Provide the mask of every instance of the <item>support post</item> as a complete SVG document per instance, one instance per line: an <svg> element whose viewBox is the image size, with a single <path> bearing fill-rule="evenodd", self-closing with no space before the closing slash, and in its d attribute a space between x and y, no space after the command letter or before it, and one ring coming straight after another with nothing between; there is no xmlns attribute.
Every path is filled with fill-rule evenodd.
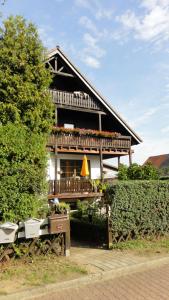
<svg viewBox="0 0 169 300"><path fill-rule="evenodd" d="M103 162L102 147L102 142L100 138L100 152L99 150L100 154L100 178L102 182L103 180ZM102 122L101 115L99 112L99 131L102 131Z"/></svg>
<svg viewBox="0 0 169 300"><path fill-rule="evenodd" d="M58 113L56 105L55 107L55 126L57 126L58 122Z"/></svg>
<svg viewBox="0 0 169 300"><path fill-rule="evenodd" d="M57 144L57 140L55 135L55 175L54 188L54 192L55 196L57 193L56 186L57 188L57 183L56 183L58 175L58 159ZM55 126L57 126L58 122L58 113L56 105L55 106Z"/></svg>
<svg viewBox="0 0 169 300"><path fill-rule="evenodd" d="M106 204L106 209L107 221L106 219L107 227L106 225L107 229L107 248L110 249L111 249L112 243L112 225L111 214L111 210L110 205Z"/></svg>
<svg viewBox="0 0 169 300"><path fill-rule="evenodd" d="M132 164L132 152L130 147L129 154L129 166L133 165Z"/></svg>
<svg viewBox="0 0 169 300"><path fill-rule="evenodd" d="M58 175L57 168L58 170L58 157L57 146L57 142L55 142L55 175L54 188L54 192L55 196L57 193L56 189L57 185L56 183Z"/></svg>
<svg viewBox="0 0 169 300"><path fill-rule="evenodd" d="M70 240L70 218L68 215L69 219L69 224L68 229L65 234L65 256L70 256L70 245L71 247Z"/></svg>
<svg viewBox="0 0 169 300"><path fill-rule="evenodd" d="M120 166L120 156L118 156L118 170Z"/></svg>

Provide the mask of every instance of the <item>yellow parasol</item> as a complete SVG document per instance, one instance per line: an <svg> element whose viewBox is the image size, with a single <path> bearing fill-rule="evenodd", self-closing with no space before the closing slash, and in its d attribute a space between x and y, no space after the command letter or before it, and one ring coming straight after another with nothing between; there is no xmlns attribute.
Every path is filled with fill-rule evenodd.
<svg viewBox="0 0 169 300"><path fill-rule="evenodd" d="M84 177L89 176L89 172L88 163L86 155L84 155L82 164L81 175L82 176Z"/></svg>

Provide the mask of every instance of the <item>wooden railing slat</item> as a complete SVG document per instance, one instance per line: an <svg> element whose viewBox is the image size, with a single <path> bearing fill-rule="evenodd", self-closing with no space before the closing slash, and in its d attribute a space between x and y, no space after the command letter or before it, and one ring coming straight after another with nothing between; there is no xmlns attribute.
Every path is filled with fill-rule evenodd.
<svg viewBox="0 0 169 300"><path fill-rule="evenodd" d="M66 146L85 147L100 147L101 144L103 148L118 149L130 149L131 145L131 142L130 137L120 138L122 137L112 138L104 138L88 136L76 136L72 134L67 134L57 133L56 135L54 134L50 135L48 141L48 145L55 145L56 141L58 146Z"/></svg>
<svg viewBox="0 0 169 300"><path fill-rule="evenodd" d="M65 179L55 180L50 180L49 183L49 194L55 194L72 193L91 192L93 192L93 187L89 179L77 179L79 180L72 178L63 178Z"/></svg>
<svg viewBox="0 0 169 300"><path fill-rule="evenodd" d="M51 95L54 102L57 104L71 106L86 108L91 109L97 110L101 110L101 109L100 105L95 102L93 98L92 98L88 95L81 94L77 94L69 92L57 90L50 90Z"/></svg>

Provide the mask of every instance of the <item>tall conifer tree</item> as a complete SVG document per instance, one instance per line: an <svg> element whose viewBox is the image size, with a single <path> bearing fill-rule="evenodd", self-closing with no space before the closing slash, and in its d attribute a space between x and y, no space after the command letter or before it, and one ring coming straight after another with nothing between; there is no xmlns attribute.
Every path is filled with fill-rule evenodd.
<svg viewBox="0 0 169 300"><path fill-rule="evenodd" d="M15 221L21 220L31 216L36 216L40 205L40 200L45 192L46 174L46 149L45 151L46 140L52 124L52 117L53 113L52 102L49 95L48 89L51 79L49 72L45 67L45 51L39 39L37 31L34 25L25 21L21 16L7 18L0 30L0 203L1 219Z"/></svg>

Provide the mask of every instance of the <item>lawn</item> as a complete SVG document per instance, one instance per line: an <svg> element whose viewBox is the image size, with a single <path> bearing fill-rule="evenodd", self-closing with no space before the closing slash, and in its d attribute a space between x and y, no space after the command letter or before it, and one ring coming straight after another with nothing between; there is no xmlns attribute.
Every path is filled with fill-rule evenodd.
<svg viewBox="0 0 169 300"><path fill-rule="evenodd" d="M27 289L31 287L40 286L47 284L54 283L76 278L87 274L86 269L72 262L70 262L68 258L62 257L57 257L53 255L48 256L41 256L33 258L30 258L25 261L19 259L0 266L0 295L4 295L22 290Z"/></svg>
<svg viewBox="0 0 169 300"><path fill-rule="evenodd" d="M147 239L143 239L131 240L129 241L116 243L112 244L112 249L126 250L130 250L139 253L146 254L153 254L157 253L166 254L168 253L169 255L169 237L162 237L164 238L155 239L151 238Z"/></svg>

